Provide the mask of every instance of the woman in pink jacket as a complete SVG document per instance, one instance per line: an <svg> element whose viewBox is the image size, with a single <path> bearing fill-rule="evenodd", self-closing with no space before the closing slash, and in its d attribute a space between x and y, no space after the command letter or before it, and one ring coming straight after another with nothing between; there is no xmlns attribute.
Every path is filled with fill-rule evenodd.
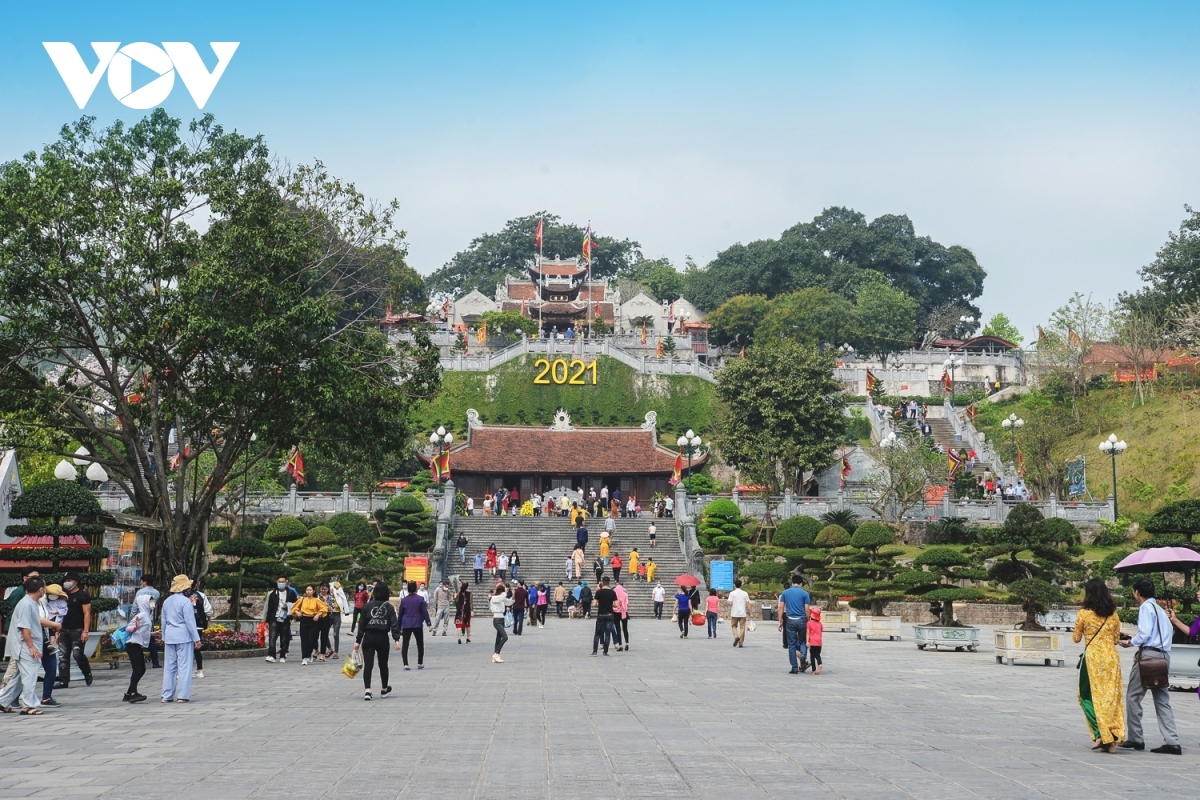
<svg viewBox="0 0 1200 800"><path fill-rule="evenodd" d="M613 588L618 598L614 605L613 628L613 637L616 643L615 649L619 651L623 650L627 651L629 647L628 618L629 599L627 592L621 584L616 584Z"/></svg>

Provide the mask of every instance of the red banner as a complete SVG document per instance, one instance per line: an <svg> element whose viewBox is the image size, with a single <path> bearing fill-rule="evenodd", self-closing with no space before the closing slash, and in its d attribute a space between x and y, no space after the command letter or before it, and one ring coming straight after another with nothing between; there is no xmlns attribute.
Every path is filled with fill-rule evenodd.
<svg viewBox="0 0 1200 800"><path fill-rule="evenodd" d="M1136 371L1132 368L1121 367L1117 366L1114 372L1114 381L1120 383L1132 383L1137 381L1138 375ZM1141 380L1144 382L1152 382L1156 379L1157 375L1156 367L1152 365L1141 370Z"/></svg>

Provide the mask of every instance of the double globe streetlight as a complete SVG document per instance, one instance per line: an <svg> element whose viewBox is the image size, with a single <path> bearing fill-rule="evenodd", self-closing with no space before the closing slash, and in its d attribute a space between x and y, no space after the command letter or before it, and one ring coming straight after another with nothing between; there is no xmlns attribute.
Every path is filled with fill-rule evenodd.
<svg viewBox="0 0 1200 800"><path fill-rule="evenodd" d="M1116 457L1124 452L1128 446L1124 440L1119 440L1114 432L1105 440L1099 444L1099 450L1103 453L1111 456L1112 468L1113 515L1115 521L1118 516L1117 485Z"/></svg>
<svg viewBox="0 0 1200 800"><path fill-rule="evenodd" d="M1026 422L1022 419L1017 417L1016 413L1012 413L1000 423L1004 429L1009 430L1010 434L1010 443L1012 451L1012 458L1015 464L1017 456L1017 450L1015 442L1016 431L1023 427Z"/></svg>
<svg viewBox="0 0 1200 800"><path fill-rule="evenodd" d="M98 484L106 482L109 476L102 466L91 458L90 450L81 445L76 451L71 461L63 460L56 465L54 473L56 479L68 481L73 481L77 479L78 473L77 467L88 465L85 475L88 480Z"/></svg>
<svg viewBox="0 0 1200 800"><path fill-rule="evenodd" d="M688 465L687 478L690 479L693 455L700 452L704 441L689 428L684 435L680 436L677 440L677 444L681 451L686 453L688 460Z"/></svg>

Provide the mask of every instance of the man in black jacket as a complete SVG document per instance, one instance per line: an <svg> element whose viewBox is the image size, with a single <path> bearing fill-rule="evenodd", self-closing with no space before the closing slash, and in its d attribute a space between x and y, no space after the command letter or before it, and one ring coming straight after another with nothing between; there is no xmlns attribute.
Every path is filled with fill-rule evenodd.
<svg viewBox="0 0 1200 800"><path fill-rule="evenodd" d="M267 595L264 605L264 621L268 624L269 634L269 651L265 661L276 662L276 641L278 637L278 663L285 663L291 637L291 621L290 610L297 597L297 591L290 586L286 576L280 575L277 579L276 588Z"/></svg>
<svg viewBox="0 0 1200 800"><path fill-rule="evenodd" d="M596 656L602 641L604 656L608 655L610 639L613 630L614 606L618 598L614 590L610 588L609 578L602 578L600 589L595 593L597 609L592 655Z"/></svg>

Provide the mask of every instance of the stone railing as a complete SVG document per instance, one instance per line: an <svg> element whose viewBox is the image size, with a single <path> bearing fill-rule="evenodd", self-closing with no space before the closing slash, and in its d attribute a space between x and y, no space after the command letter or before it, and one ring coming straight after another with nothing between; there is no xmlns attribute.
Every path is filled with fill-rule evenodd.
<svg viewBox="0 0 1200 800"><path fill-rule="evenodd" d="M294 486L288 493L271 494L265 493L247 493L245 515L258 517L297 516L304 514L334 514L344 512L351 512L368 516L377 510L385 509L395 494L383 492L352 492L344 485L342 493L304 492L296 491ZM130 500L120 489L112 490L97 490L95 494L103 511L119 512L132 505ZM431 503L440 496L440 492L431 489L426 496Z"/></svg>
<svg viewBox="0 0 1200 800"><path fill-rule="evenodd" d="M955 434L961 440L963 448L975 450L976 460L988 464L998 479L1003 480L1006 485L1016 473L1015 468L1004 463L991 442L985 439L984 435L978 432L968 418L964 418L953 405L949 397L944 402L944 414L951 424Z"/></svg>
<svg viewBox="0 0 1200 800"><path fill-rule="evenodd" d="M832 511L850 510L861 520L874 519L878 516L870 506L871 497L859 492L839 492L833 496L808 497L793 495L789 490L781 498L741 497L737 492L723 497L735 501L744 516L760 520L768 506L776 522L795 516L819 517ZM903 521L934 521L948 517L964 518L972 522L1001 524L1006 520L1010 510L1021 503L997 498L988 500L952 499L947 496L940 501L923 503L903 513ZM1110 502L1061 502L1052 497L1048 502L1032 503L1048 518L1061 518L1079 524L1093 524L1101 520L1112 521L1112 507ZM698 519L707 503L723 495L690 495L677 500L677 508L684 508L689 519Z"/></svg>
<svg viewBox="0 0 1200 800"><path fill-rule="evenodd" d="M676 490L675 515L676 524L679 534L679 544L687 565L687 571L699 580L701 586L706 585L704 571L704 553L699 543L696 532L696 516L691 510L695 503L689 501L683 486L679 485Z"/></svg>
<svg viewBox="0 0 1200 800"><path fill-rule="evenodd" d="M428 584L431 588L439 584L448 575L447 560L453 544L455 519L454 509L456 492L452 480L447 480L444 485L444 489L435 506L436 530L434 549L431 559L429 580Z"/></svg>

